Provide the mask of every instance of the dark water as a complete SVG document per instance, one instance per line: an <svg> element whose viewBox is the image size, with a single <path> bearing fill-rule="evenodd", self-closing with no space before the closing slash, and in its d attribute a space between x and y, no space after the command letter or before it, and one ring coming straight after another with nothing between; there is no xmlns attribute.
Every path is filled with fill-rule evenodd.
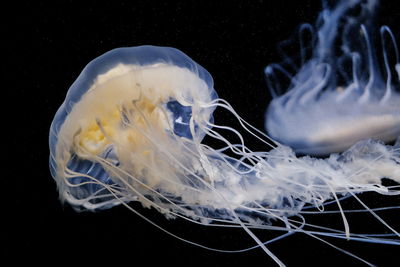
<svg viewBox="0 0 400 267"><path fill-rule="evenodd" d="M192 246L170 237L122 207L96 213L76 213L70 207L59 202L56 188L48 169L48 130L54 114L64 98L69 86L88 62L112 48L147 44L177 47L213 74L217 94L230 102L237 112L259 129L263 130L264 112L270 99L262 73L266 64L281 60L275 45L280 41L288 38L301 22L314 22L322 5L318 1L184 1L173 3L154 1L125 1L100 4L96 1L71 1L60 3L28 2L9 7L5 12L13 15L4 23L7 36L4 49L6 75L10 82L5 89L16 109L21 111L20 116L10 111L3 114L12 119L11 138L6 144L12 152L5 167L10 173L4 172L5 191L11 195L3 203L13 211L3 214L11 226L3 227L7 254L13 253L20 256L11 258L17 261L25 257L40 262L77 261L79 257L95 262L103 259L126 260L128 264L135 265L142 261L147 265L170 264L176 266L189 266L193 263L208 266L231 266L274 265L273 261L260 249L234 254L212 252ZM357 261L316 240L301 234L297 234L268 246L288 266L357 265ZM138 211L172 232L188 239L221 249L236 249L253 246L254 242L241 230L201 227L178 220L167 221L155 211L133 204ZM336 245L380 266L385 266L386 261L398 253L398 246L375 245L328 239ZM383 1L379 22L392 26L395 34L399 34L400 8L395 1ZM359 216L350 221L350 226L359 227L360 231L383 231L377 223L365 224L374 220L372 216ZM392 206L395 200L371 195L364 196L369 206ZM320 225L342 228L339 217L327 216L310 220ZM226 113L217 110L214 116L216 123L234 125L233 118ZM399 229L398 209L385 216L395 229ZM266 150L259 142L249 142L249 147L255 150ZM271 234L258 232L262 239L271 238ZM358 208L357 204L350 202L348 208ZM50 260L50 255L56 255L57 261Z"/></svg>

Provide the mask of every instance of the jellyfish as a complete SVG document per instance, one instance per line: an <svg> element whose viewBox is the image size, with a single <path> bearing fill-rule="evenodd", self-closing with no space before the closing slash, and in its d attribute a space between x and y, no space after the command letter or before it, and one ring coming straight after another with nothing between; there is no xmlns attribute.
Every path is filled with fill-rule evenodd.
<svg viewBox="0 0 400 267"><path fill-rule="evenodd" d="M137 202L148 208L153 208L169 219L182 218L197 224L240 228L254 239L256 247L260 247L281 266L285 264L267 247L270 243L293 233L304 233L322 241L326 236L353 240L400 245L399 233L381 218L376 210L368 208L357 195L364 192L375 192L385 195L399 195L398 187L381 184L384 177L400 183L400 140L391 146L375 140L361 141L342 154L333 154L328 158L297 157L292 149L273 140L240 117L226 100L218 98L213 86L213 80L210 74L181 51L170 47L140 46L111 50L88 64L70 88L51 125L49 137L51 174L56 182L61 200L68 203L77 210L97 211L123 205L145 219L130 203ZM391 234L360 234L351 231L340 203L344 197L353 197L363 205L366 212L370 212ZM343 229L335 229L307 224L302 213L305 209L316 208L322 213L326 203L335 203L343 219ZM215 107L225 111L238 121L240 129L214 123L213 114ZM247 147L241 131L245 131L264 144L265 151L253 151ZM255 229L274 231L280 234L272 240L263 241L254 233ZM217 142L217 147L209 145L202 140L206 137ZM227 132L234 135L236 143L228 138ZM163 230L181 240L176 234ZM351 256L361 259L349 252L343 251ZM198 246L203 245L184 240Z"/></svg>
<svg viewBox="0 0 400 267"><path fill-rule="evenodd" d="M374 138L391 143L400 135L400 58L395 36L388 26L382 26L377 30L371 23L377 4L376 0L356 1L337 1L333 7L328 5L328 1L324 1L324 8L319 17L315 28L308 24L301 25L298 32L299 55L295 57L284 56L282 64L270 64L265 69L266 79L273 98L268 107L265 118L265 127L270 136L276 140L291 147L300 154L325 155L343 151L362 139ZM373 41L375 35L380 37L380 42Z"/></svg>

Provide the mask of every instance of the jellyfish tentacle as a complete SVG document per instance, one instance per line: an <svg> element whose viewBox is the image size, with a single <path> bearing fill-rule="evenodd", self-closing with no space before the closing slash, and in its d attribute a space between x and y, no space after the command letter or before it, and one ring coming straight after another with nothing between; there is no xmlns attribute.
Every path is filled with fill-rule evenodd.
<svg viewBox="0 0 400 267"><path fill-rule="evenodd" d="M320 79L320 81L316 84L315 84L313 88L307 92L300 98L299 103L302 105L306 104L309 101L313 99L315 100L318 94L324 89L328 82L329 78L331 74L331 68L329 64L321 64L317 66L316 72L319 72L319 69L322 69L322 73Z"/></svg>
<svg viewBox="0 0 400 267"><path fill-rule="evenodd" d="M299 34L300 57L301 61L300 62L300 66L303 66L307 60L307 58L306 53L308 49L312 49L315 43L315 33L314 29L312 25L308 23L304 23L300 25ZM310 44L309 47L305 46L304 41L306 32L308 32L311 36Z"/></svg>
<svg viewBox="0 0 400 267"><path fill-rule="evenodd" d="M365 41L367 49L368 69L369 67L368 74L369 78L367 83L364 88L364 91L359 100L359 103L365 103L369 100L371 92L371 88L374 84L375 80L375 75L376 75L375 71L374 66L376 63L374 60L373 51L371 50L373 50L369 36L367 29L366 29L365 25L361 25L361 30L363 34Z"/></svg>
<svg viewBox="0 0 400 267"><path fill-rule="evenodd" d="M381 100L381 103L384 104L389 100L392 94L392 73L391 71L388 57L387 46L385 35L388 35L393 46L394 54L393 56L396 61L395 66L399 64L400 60L398 48L396 42L395 36L394 35L388 26L385 25L380 28L380 35L381 39L382 51L384 61L384 65L386 73L387 78L386 79L386 89L384 94ZM400 81L400 76L399 74L398 80Z"/></svg>
<svg viewBox="0 0 400 267"><path fill-rule="evenodd" d="M288 71L280 65L278 64L271 64L266 67L264 71L267 83L271 86L268 87L272 96L275 98L281 95L282 94L282 90L277 78L275 74L275 70L279 71L281 73L290 80L292 76L289 71Z"/></svg>

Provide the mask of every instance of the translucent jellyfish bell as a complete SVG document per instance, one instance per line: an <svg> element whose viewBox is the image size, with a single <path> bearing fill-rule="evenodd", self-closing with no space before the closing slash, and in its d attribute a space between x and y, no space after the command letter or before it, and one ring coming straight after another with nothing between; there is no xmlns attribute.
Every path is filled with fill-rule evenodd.
<svg viewBox="0 0 400 267"><path fill-rule="evenodd" d="M92 176L108 186L117 186L106 171L108 167L101 164L96 158L100 157L116 166L131 165L139 173L146 169L145 163L138 162L121 162L123 150L129 148L132 153L147 155L150 160L158 152L149 150L151 142L163 142L165 138L156 134L160 132L201 141L205 133L195 124L189 124L193 110L206 121L213 121L212 114L214 107L203 107L199 109L197 105L210 102L217 97L213 87L213 80L207 71L177 49L166 47L141 46L130 48L121 48L115 49L97 58L88 64L68 91L67 97L55 116L50 131L51 171L57 182L63 197L78 209L82 207L89 209L101 208L120 203L109 193L105 193L105 188L91 181L87 176ZM77 175L68 181L64 179L66 170L70 176L77 172L86 174L81 176ZM155 180L159 180L162 175L157 173ZM146 170L146 177L153 174ZM147 141L142 135L150 136ZM135 125L135 130L128 125ZM119 144L112 145L113 140Z"/></svg>
<svg viewBox="0 0 400 267"><path fill-rule="evenodd" d="M373 13L376 8L376 1L369 1L338 1L332 8L325 2L325 7L318 19L316 30L310 25L301 25L299 32L300 55L296 58L285 57L282 64L271 64L265 70L269 87L274 97L267 110L265 125L270 136L276 140L292 147L296 152L319 155L343 151L361 139L375 138L387 142L394 141L400 134L400 59L395 34L385 25L377 33L371 22ZM380 35L381 44L374 45L370 34ZM357 13L356 8L361 8ZM307 39L310 45L306 45Z"/></svg>
<svg viewBox="0 0 400 267"><path fill-rule="evenodd" d="M289 147L277 144L267 136L242 119L225 100L217 98L209 73L180 51L172 48L145 46L141 47L115 49L96 59L87 66L68 91L65 101L57 112L50 129L50 168L59 190L61 199L69 203L77 210L99 210L121 204L148 221L128 203L136 200L146 207L152 207L169 218L179 217L198 224L243 229L279 266L284 264L267 248L268 244L294 233L304 233L319 240L326 236L360 241L398 245L400 234L363 203L355 194L372 191L384 195L399 195L398 187L382 185L383 177L399 183L400 142L391 147L369 139L357 144L341 155L335 154L326 159L317 159L309 157L298 158ZM365 209L359 212L371 212L390 233L375 233L359 234L351 232L346 217L347 213L341 207L341 200L348 197L354 197ZM306 223L304 216L305 210L315 209L315 213L323 213L323 207L330 203L336 203L338 207L337 213L343 222L343 229L333 229ZM217 107L228 112L241 125L241 129L263 143L268 151L252 151L245 145L245 141L239 130L213 122L212 112ZM253 229L275 231L278 237L265 241L261 240L254 234ZM205 136L219 144L218 148L201 142ZM227 132L239 142L229 141ZM194 245L205 246L184 240Z"/></svg>

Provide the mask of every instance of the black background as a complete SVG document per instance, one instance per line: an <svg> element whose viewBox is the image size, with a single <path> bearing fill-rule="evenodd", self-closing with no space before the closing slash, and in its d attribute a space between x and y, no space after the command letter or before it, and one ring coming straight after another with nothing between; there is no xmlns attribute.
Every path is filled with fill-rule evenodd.
<svg viewBox="0 0 400 267"><path fill-rule="evenodd" d="M273 261L260 249L234 254L218 253L202 249L172 238L141 219L122 206L97 213L76 213L70 207L59 202L55 184L48 171L48 131L53 117L70 86L88 62L113 48L148 44L174 47L180 49L212 74L218 95L229 101L241 115L259 129L263 129L264 112L269 100L262 69L269 63L280 61L276 48L277 43L290 37L300 23L315 21L321 6L320 1L190 1L172 2L150 1L109 1L105 3L76 1L57 3L32 2L18 3L3 10L7 17L3 25L6 31L3 69L8 83L4 100L10 103L4 114L6 118L11 118L10 138L5 139L8 155L4 175L4 193L12 193L6 197L5 207L11 207L11 211L4 218L11 226L3 228L7 253L17 253L13 260L29 259L33 262L54 263L50 256L55 256L61 261L80 262L83 258L94 263L105 260L112 260L116 265L126 260L128 264L136 265L143 261L147 265L162 264L178 266L187 266L200 264L204 266L231 266L274 265ZM268 246L280 259L290 266L355 265L359 262L312 238L298 234ZM243 248L255 244L243 231L224 230L198 226L179 220L167 221L154 210L146 210L134 204L137 210L169 230L191 240L222 249ZM367 244L328 239L338 246L355 253L365 259L382 266L397 265L389 263L391 259L398 261L399 248L394 246ZM399 37L400 8L394 1L383 1L378 23L391 25L395 33ZM220 124L229 123L231 118L217 111L214 119ZM399 220L393 212L391 221L398 226ZM364 226L373 218L369 217L365 222L359 220L358 225ZM329 223L330 217L326 216L320 223ZM376 198L381 204L385 205L386 199Z"/></svg>

